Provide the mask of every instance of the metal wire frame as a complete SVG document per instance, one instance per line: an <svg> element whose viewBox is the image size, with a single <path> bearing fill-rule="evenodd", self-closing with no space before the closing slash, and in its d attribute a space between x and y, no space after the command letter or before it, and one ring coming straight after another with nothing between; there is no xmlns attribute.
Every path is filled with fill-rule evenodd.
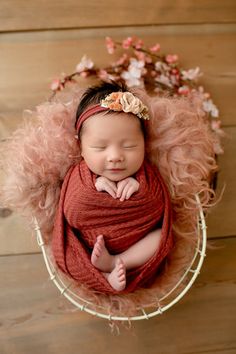
<svg viewBox="0 0 236 354"><path fill-rule="evenodd" d="M62 294L74 305L81 310L98 317L109 320L122 321L134 321L146 319L149 319L166 311L178 302L187 292L191 287L199 274L204 260L206 249L207 233L206 231L207 227L199 198L196 194L196 200L199 208L198 229L198 235L197 244L194 255L188 267L182 276L173 288L158 301L160 303L170 297L178 287L182 284L185 279L189 278L181 292L168 302L163 307L159 306L156 310L149 313L148 314L144 308L138 309L142 313L141 315L126 317L128 316L123 316L109 315L105 313L96 311L92 309L93 303L77 295L70 288L71 284L68 285L64 283L47 253L46 246L43 240L40 228L35 218L34 221L38 245L41 249L46 267L51 279ZM198 259L197 265L195 269L192 268L197 259Z"/></svg>

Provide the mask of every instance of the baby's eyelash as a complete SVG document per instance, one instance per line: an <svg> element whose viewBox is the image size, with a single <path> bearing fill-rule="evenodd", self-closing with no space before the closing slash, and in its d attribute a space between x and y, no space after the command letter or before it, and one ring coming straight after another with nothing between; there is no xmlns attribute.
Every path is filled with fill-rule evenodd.
<svg viewBox="0 0 236 354"><path fill-rule="evenodd" d="M105 146L93 146L90 148L97 149L104 149L107 147Z"/></svg>

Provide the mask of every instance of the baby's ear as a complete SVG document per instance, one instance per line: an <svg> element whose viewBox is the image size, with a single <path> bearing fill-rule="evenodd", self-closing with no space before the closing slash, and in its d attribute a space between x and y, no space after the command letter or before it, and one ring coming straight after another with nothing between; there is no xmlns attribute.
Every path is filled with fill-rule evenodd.
<svg viewBox="0 0 236 354"><path fill-rule="evenodd" d="M77 141L78 146L81 157L83 157L82 151L82 147L81 140L78 136L77 134L74 136Z"/></svg>

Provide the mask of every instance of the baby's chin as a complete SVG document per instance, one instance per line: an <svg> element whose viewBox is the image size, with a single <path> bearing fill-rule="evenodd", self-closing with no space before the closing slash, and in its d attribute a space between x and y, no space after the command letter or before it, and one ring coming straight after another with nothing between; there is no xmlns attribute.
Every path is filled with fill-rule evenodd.
<svg viewBox="0 0 236 354"><path fill-rule="evenodd" d="M105 175L103 175L109 179L109 180L114 182L118 182L125 179L126 178L131 176L127 173L122 172L124 171L118 172L114 172L108 171L110 172Z"/></svg>
<svg viewBox="0 0 236 354"><path fill-rule="evenodd" d="M113 182L118 182L123 180L128 177L130 176L121 176L123 177L119 176L121 177L115 176L108 176L110 177L107 176L108 179Z"/></svg>

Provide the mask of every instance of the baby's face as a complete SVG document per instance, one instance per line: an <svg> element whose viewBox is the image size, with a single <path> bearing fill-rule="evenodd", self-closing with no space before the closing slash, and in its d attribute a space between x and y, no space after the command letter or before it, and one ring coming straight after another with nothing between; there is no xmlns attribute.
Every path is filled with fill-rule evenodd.
<svg viewBox="0 0 236 354"><path fill-rule="evenodd" d="M137 172L143 163L145 150L144 138L140 123L136 117L131 114L114 112L110 113L105 113L103 112L90 117L83 124L81 139L81 154L90 170L97 175L105 177L112 181L119 181Z"/></svg>

